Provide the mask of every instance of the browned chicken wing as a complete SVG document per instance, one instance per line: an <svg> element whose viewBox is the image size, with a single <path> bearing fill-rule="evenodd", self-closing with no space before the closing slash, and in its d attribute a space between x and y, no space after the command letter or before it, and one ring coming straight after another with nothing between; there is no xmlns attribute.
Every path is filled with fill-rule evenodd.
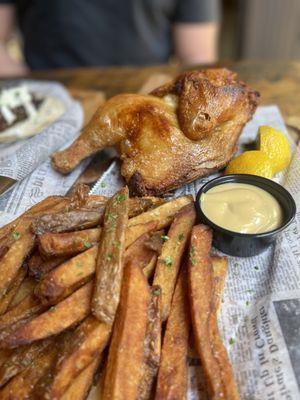
<svg viewBox="0 0 300 400"><path fill-rule="evenodd" d="M74 169L80 161L108 146L118 145L122 162L121 172L133 194L160 194L178 187L199 177L210 174L226 165L235 153L237 141L245 124L252 116L257 106L259 94L238 80L236 74L226 69L208 69L208 70L188 72L181 75L171 83L161 86L148 95L130 94L123 94L113 97L97 110L92 119L75 142L67 149L52 156L52 164L55 169L63 173L67 173Z"/></svg>

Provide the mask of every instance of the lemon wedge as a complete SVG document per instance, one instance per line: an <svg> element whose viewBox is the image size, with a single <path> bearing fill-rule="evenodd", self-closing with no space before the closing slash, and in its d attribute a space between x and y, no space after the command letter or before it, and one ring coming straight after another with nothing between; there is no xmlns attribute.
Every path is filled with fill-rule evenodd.
<svg viewBox="0 0 300 400"><path fill-rule="evenodd" d="M256 150L251 151L247 151L236 157L230 161L225 170L225 174L251 174L260 176L268 178L272 178L274 174L272 163L268 156L262 151Z"/></svg>

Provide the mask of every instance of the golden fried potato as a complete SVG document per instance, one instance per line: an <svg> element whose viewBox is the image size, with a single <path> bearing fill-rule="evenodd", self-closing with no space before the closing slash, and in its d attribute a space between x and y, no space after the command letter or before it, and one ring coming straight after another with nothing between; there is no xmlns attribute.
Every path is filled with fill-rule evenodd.
<svg viewBox="0 0 300 400"><path fill-rule="evenodd" d="M238 400L239 396L232 369L218 329L216 309L214 302L213 269L210 255L212 238L212 233L210 229L203 225L196 225L192 231L188 265L189 294L195 346L201 361L205 375L208 391L211 399Z"/></svg>

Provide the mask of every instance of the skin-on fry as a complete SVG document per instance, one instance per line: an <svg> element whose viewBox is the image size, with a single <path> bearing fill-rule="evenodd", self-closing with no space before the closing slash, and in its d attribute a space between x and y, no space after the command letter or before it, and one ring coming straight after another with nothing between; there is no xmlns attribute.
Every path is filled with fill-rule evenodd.
<svg viewBox="0 0 300 400"><path fill-rule="evenodd" d="M188 272L189 291L193 330L196 349L201 360L205 375L209 394L211 399L216 400L221 398L225 400L239 400L239 396L232 369L218 329L216 310L214 303L213 282L213 272L210 254L212 238L212 233L205 225L197 225L192 229L191 241L189 253Z"/></svg>
<svg viewBox="0 0 300 400"><path fill-rule="evenodd" d="M161 198L148 196L150 197L134 197L129 199L129 218L135 217L136 216L154 207L156 207L166 202L165 201L165 200Z"/></svg>
<svg viewBox="0 0 300 400"><path fill-rule="evenodd" d="M0 398L3 400L11 400L30 399L33 390L35 385L43 375L45 375L51 367L55 361L57 356L57 347L54 342L49 345L44 350L37 358L35 358L30 366L10 380L4 388L0 390Z"/></svg>
<svg viewBox="0 0 300 400"><path fill-rule="evenodd" d="M15 241L11 246L7 252L3 257L1 261L0 287L0 298L4 295L9 288L16 276L23 263L24 260L28 255L34 246L35 236L29 232L22 234L18 232L14 232L15 236Z"/></svg>
<svg viewBox="0 0 300 400"><path fill-rule="evenodd" d="M91 228L93 228L98 225L101 224L105 207L105 203L104 202L102 208L97 210L73 210L65 212L54 214L49 214L43 215L32 222L32 229L35 234L41 235L47 232L59 233L64 232L69 232L75 230L81 230Z"/></svg>
<svg viewBox="0 0 300 400"><path fill-rule="evenodd" d="M16 277L11 286L7 292L0 301L0 315L4 314L7 310L12 302L16 295L19 290L20 286L24 279L27 273L26 268L21 268L17 273Z"/></svg>
<svg viewBox="0 0 300 400"><path fill-rule="evenodd" d="M154 221L150 221L144 224L139 224L132 226L128 226L126 230L125 243L125 248L129 247L132 243L133 243L141 236L146 233L156 230L157 224L158 223Z"/></svg>
<svg viewBox="0 0 300 400"><path fill-rule="evenodd" d="M143 272L146 277L148 280L151 279L154 273L157 261L157 255L154 255L149 262L143 269Z"/></svg>
<svg viewBox="0 0 300 400"><path fill-rule="evenodd" d="M119 302L121 289L121 285L123 273L123 264L125 245L125 235L128 219L128 188L124 187L110 199L105 210L104 223L99 248L96 265L96 276L91 308L93 313L98 320L107 323L112 324L114 320L115 315Z"/></svg>
<svg viewBox="0 0 300 400"><path fill-rule="evenodd" d="M214 291L213 289L214 297L214 304L217 311L220 309L221 302L225 283L225 281L228 269L228 261L227 257L211 256L212 265L213 273L213 281Z"/></svg>
<svg viewBox="0 0 300 400"><path fill-rule="evenodd" d="M150 239L150 235L151 234L147 233L138 238L138 239L127 248L125 252L125 263L134 259L137 264L142 268L143 268L148 265L152 258L156 253L156 252L145 245L149 240Z"/></svg>
<svg viewBox="0 0 300 400"><path fill-rule="evenodd" d="M29 294L29 295L14 307L0 317L0 332L1 330L0 337L5 335L4 330L22 320L26 320L32 317L38 313L44 308L38 300L33 295Z"/></svg>
<svg viewBox="0 0 300 400"><path fill-rule="evenodd" d="M142 374L139 385L137 398L140 400L148 400L151 396L153 386L157 373L160 361L161 347L161 334L160 301L160 295L161 291L158 286L153 286L151 289L151 299L148 310L148 316L146 332L144 343L144 349L142 365Z"/></svg>
<svg viewBox="0 0 300 400"><path fill-rule="evenodd" d="M59 398L71 384L80 372L96 359L98 359L108 342L111 331L111 325L105 324L100 322L94 317L90 316L79 326L72 337L71 344L63 350L54 372L54 377L50 391L50 398L54 399Z"/></svg>
<svg viewBox="0 0 300 400"><path fill-rule="evenodd" d="M86 367L77 377L62 396L61 395L60 400L85 400L87 397L92 385L94 376L99 365L101 360L101 356L98 356L95 360Z"/></svg>
<svg viewBox="0 0 300 400"><path fill-rule="evenodd" d="M34 252L29 259L27 263L27 264L29 271L29 275L36 279L36 280L40 280L43 276L61 264L66 260L66 257L58 257L50 258L46 260L44 260L40 253L38 251L34 251Z"/></svg>
<svg viewBox="0 0 300 400"><path fill-rule="evenodd" d="M18 348L12 354L0 367L0 387L4 386L8 381L21 372L30 365L35 358L49 345L49 339L44 341L38 342L33 343L30 345Z"/></svg>
<svg viewBox="0 0 300 400"><path fill-rule="evenodd" d="M67 298L42 314L31 320L24 325L14 331L10 335L0 342L1 347L4 348L8 347L11 348L26 344L32 343L34 341L46 338L64 331L83 320L90 313L90 304L92 289L92 284L90 281Z"/></svg>
<svg viewBox="0 0 300 400"><path fill-rule="evenodd" d="M182 208L176 215L172 223L168 233L167 239L162 247L162 251L157 263L153 283L153 285L159 285L162 291L161 300L161 315L162 321L165 321L168 317L170 310L172 298L179 269L182 257L188 242L192 228L195 222L196 216L195 209L193 204L189 204Z"/></svg>
<svg viewBox="0 0 300 400"><path fill-rule="evenodd" d="M141 378L141 372L147 323L147 315L151 297L149 287L145 277L140 267L134 264L126 264L124 272L124 276L122 288L121 299L113 331L112 341L111 341L103 386L101 400L108 400L115 399L122 400L137 399L139 383Z"/></svg>
<svg viewBox="0 0 300 400"><path fill-rule="evenodd" d="M155 400L182 400L186 399L187 389L187 361L188 345L190 326L189 307L187 299L187 275L185 266L183 264L176 286L172 302L170 314L168 320L162 348L161 359L158 375L155 398Z"/></svg>
<svg viewBox="0 0 300 400"><path fill-rule="evenodd" d="M7 237L16 227L22 224L23 226L25 225L29 226L31 223L31 217L36 216L45 212L49 212L49 208L56 209L60 207L63 208L68 206L70 202L68 198L61 196L50 196L45 199L31 207L22 215L6 225L0 228L0 241Z"/></svg>
<svg viewBox="0 0 300 400"><path fill-rule="evenodd" d="M156 229L161 229L171 224L172 221L176 213L184 206L193 202L192 196L182 196L168 202L164 204L130 219L128 223L129 227L140 224L144 224L150 221L154 221L157 222Z"/></svg>
<svg viewBox="0 0 300 400"><path fill-rule="evenodd" d="M75 255L86 250L99 241L101 232L101 228L93 228L95 229L90 229L68 233L54 234L56 233L46 233L38 237L39 249L40 253L47 257L62 257Z"/></svg>
<svg viewBox="0 0 300 400"><path fill-rule="evenodd" d="M95 272L96 257L98 250L98 245L91 248L67 261L48 273L40 282L36 287L35 294L43 303L49 304L53 304L64 298L74 291L93 276Z"/></svg>

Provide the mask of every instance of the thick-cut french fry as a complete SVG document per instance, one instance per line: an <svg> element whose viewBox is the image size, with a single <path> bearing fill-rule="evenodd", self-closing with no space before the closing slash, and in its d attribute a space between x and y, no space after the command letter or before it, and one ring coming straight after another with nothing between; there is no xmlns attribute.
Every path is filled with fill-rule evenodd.
<svg viewBox="0 0 300 400"><path fill-rule="evenodd" d="M210 254L212 238L212 233L205 225L197 225L192 230L188 268L189 291L192 322L196 349L201 360L205 375L209 394L211 399L215 400L219 399L238 400L239 396L232 369L218 329L216 310L214 303L213 280L213 272Z"/></svg>
<svg viewBox="0 0 300 400"><path fill-rule="evenodd" d="M150 303L150 292L148 284L144 275L140 267L134 264L126 264L124 272L124 276L122 288L121 299L115 323L113 329L113 334L105 374L101 400L108 400L114 399L123 400L136 399L141 375L141 369L143 357L144 341L146 333L148 308Z"/></svg>
<svg viewBox="0 0 300 400"><path fill-rule="evenodd" d="M11 303L19 290L20 286L24 279L27 273L26 268L20 268L20 269L17 273L16 277L11 286L7 292L0 301L0 315L4 314L8 309Z"/></svg>
<svg viewBox="0 0 300 400"><path fill-rule="evenodd" d="M177 277L181 261L189 239L192 228L195 222L196 216L195 209L193 204L189 204L183 207L176 215L172 223L168 233L167 239L163 245L161 254L157 262L153 283L153 285L159 285L162 291L161 300L161 315L162 321L165 321L168 317L170 310L171 303Z"/></svg>
<svg viewBox="0 0 300 400"><path fill-rule="evenodd" d="M123 271L123 267L125 244L125 235L128 218L128 188L124 187L110 199L105 210L104 223L100 241L96 265L96 276L91 308L93 313L97 319L103 322L112 324L114 320L115 314L119 303Z"/></svg>
<svg viewBox="0 0 300 400"><path fill-rule="evenodd" d="M145 245L149 240L150 239L150 235L151 234L147 233L140 237L126 249L125 254L125 263L134 259L135 263L136 263L142 268L143 268L148 265L152 258L156 253L156 252Z"/></svg>
<svg viewBox="0 0 300 400"><path fill-rule="evenodd" d="M69 232L75 230L81 230L90 228L94 228L102 222L105 206L104 202L102 209L96 210L73 210L59 213L55 214L51 214L43 215L32 222L32 227L34 234L41 235L47 232L59 233L64 232Z"/></svg>
<svg viewBox="0 0 300 400"><path fill-rule="evenodd" d="M133 226L128 226L126 230L125 241L125 248L127 248L133 243L141 236L146 233L156 230L157 224L157 222L152 221L148 221L148 222L144 224L140 224Z"/></svg>
<svg viewBox="0 0 300 400"><path fill-rule="evenodd" d="M53 304L64 298L90 279L95 272L96 258L98 250L98 245L91 248L67 261L48 273L40 282L36 287L35 294L43 303Z"/></svg>
<svg viewBox="0 0 300 400"><path fill-rule="evenodd" d="M151 279L154 273L157 261L157 255L154 255L149 262L143 269L143 272L146 277L148 280Z"/></svg>
<svg viewBox="0 0 300 400"><path fill-rule="evenodd" d="M187 275L185 266L183 264L176 286L173 298L169 317L167 321L167 326L163 342L160 365L158 375L155 400L182 400L186 399L187 389L187 358L189 334L190 328L189 307L187 299Z"/></svg>
<svg viewBox="0 0 300 400"><path fill-rule="evenodd" d="M0 342L1 348L12 348L17 346L31 343L37 340L43 339L62 332L83 320L90 313L90 304L92 289L92 283L89 282L75 292L70 296L64 300L40 315L26 323L3 340Z"/></svg>
<svg viewBox="0 0 300 400"><path fill-rule="evenodd" d="M98 359L108 342L111 331L111 325L105 324L100 322L94 317L90 316L79 326L72 337L71 343L62 354L56 367L54 373L54 377L50 391L50 398L56 399L61 397L61 396L72 383L79 373L91 363L92 363L95 358Z"/></svg>
<svg viewBox="0 0 300 400"><path fill-rule="evenodd" d="M22 320L26 320L32 317L41 311L44 307L33 295L29 294L19 303L7 312L0 317L0 337L2 337L4 330Z"/></svg>
<svg viewBox="0 0 300 400"><path fill-rule="evenodd" d="M38 238L40 252L46 257L59 257L70 256L75 255L86 250L99 241L101 232L101 228L94 228L80 231L64 233L46 233L42 235Z"/></svg>
<svg viewBox="0 0 300 400"><path fill-rule="evenodd" d="M148 196L150 197L134 197L129 199L129 218L135 217L135 216L139 215L147 210L165 203L165 200L161 198Z"/></svg>
<svg viewBox="0 0 300 400"><path fill-rule="evenodd" d="M49 345L49 340L33 343L30 345L21 347L15 350L9 358L1 365L0 370L0 387L4 386L8 381L21 372L30 365L35 358Z"/></svg>
<svg viewBox="0 0 300 400"><path fill-rule="evenodd" d="M64 257L58 257L50 258L46 260L44 260L40 253L36 250L31 256L28 261L27 264L29 271L29 275L36 279L36 280L40 280L43 276L64 262L68 258Z"/></svg>
<svg viewBox="0 0 300 400"><path fill-rule="evenodd" d="M217 311L219 310L222 298L225 281L228 269L228 261L227 257L212 256L211 258L213 271L213 281L214 291L213 289L214 297L214 304Z"/></svg>
<svg viewBox="0 0 300 400"><path fill-rule="evenodd" d="M19 232L15 232L15 237L16 239L7 252L3 257L1 261L0 288L0 298L4 295L9 288L16 276L18 272L21 267L24 260L28 255L34 246L35 236L28 232L21 234Z"/></svg>
<svg viewBox="0 0 300 400"><path fill-rule="evenodd" d="M36 204L29 209L22 215L6 225L0 228L0 241L7 237L12 231L16 229L16 227L21 225L24 229L24 225L29 226L31 223L31 217L34 217L45 212L49 212L49 208L56 210L60 207L63 208L68 206L70 202L68 198L61 196L50 196Z"/></svg>
<svg viewBox="0 0 300 400"><path fill-rule="evenodd" d="M101 356L98 356L95 360L86 367L77 377L62 396L61 395L60 400L85 400L87 397L92 385L94 376L101 360Z"/></svg>
<svg viewBox="0 0 300 400"><path fill-rule="evenodd" d="M136 217L129 219L128 225L129 227L140 224L144 224L151 221L157 222L156 229L161 229L171 224L172 221L176 213L184 206L193 202L192 196L182 196L146 212L141 214Z"/></svg>
<svg viewBox="0 0 300 400"><path fill-rule="evenodd" d="M57 356L57 346L53 343L47 347L42 351L39 356L33 360L32 364L22 372L17 375L7 383L5 387L0 390L0 396L1 400L13 400L30 399L33 390L35 385L43 375L47 373L55 361Z"/></svg>
<svg viewBox="0 0 300 400"><path fill-rule="evenodd" d="M153 286L151 289L151 299L148 310L148 316L146 332L144 343L144 349L142 367L142 374L139 385L137 398L140 400L146 400L150 399L158 369L160 360L161 348L161 329L160 306L159 302L161 290L158 286Z"/></svg>

